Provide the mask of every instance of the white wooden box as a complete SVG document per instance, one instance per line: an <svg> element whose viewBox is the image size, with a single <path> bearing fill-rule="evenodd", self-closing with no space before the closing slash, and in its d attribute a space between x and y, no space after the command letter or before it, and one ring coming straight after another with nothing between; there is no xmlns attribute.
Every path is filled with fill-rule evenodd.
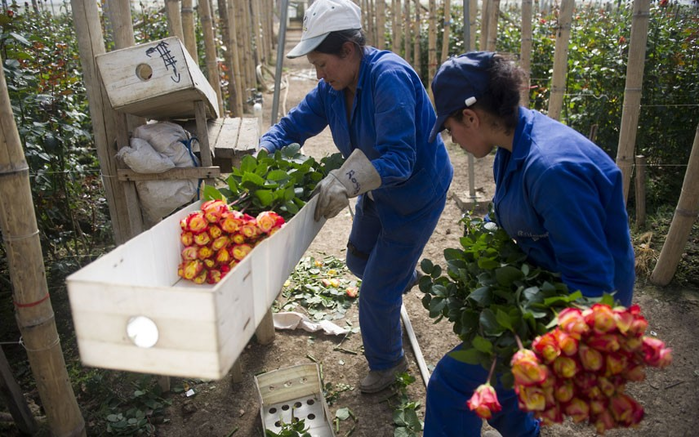
<svg viewBox="0 0 699 437"><path fill-rule="evenodd" d="M199 100L204 101L208 118L219 118L216 94L194 60L177 37L171 37L118 50L96 56L96 63L112 107L116 110L157 120L170 119L191 119L195 117L194 102Z"/></svg>
<svg viewBox="0 0 699 437"><path fill-rule="evenodd" d="M279 433L281 429L281 422L288 423L295 419L303 419L311 437L335 437L326 401L324 395L318 365L313 362L276 370L255 376L255 381L260 403L260 409L263 431L268 430Z"/></svg>
<svg viewBox="0 0 699 437"><path fill-rule="evenodd" d="M180 240L180 220L201 206L198 202L175 214L68 277L67 286L79 350L82 363L87 366L173 376L219 379L226 375L252 336L279 293L283 285L324 223L314 221L313 214L317 200L317 195L273 236L264 240L216 285L198 285L179 278L177 272L182 246ZM137 347L127 333L127 324L139 315L150 319L157 329L157 342L151 347Z"/></svg>

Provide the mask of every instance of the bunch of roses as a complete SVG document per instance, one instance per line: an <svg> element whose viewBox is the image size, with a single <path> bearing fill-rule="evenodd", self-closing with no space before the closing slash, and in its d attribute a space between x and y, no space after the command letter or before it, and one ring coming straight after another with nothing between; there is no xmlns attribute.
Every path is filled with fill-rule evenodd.
<svg viewBox="0 0 699 437"><path fill-rule="evenodd" d="M611 428L636 426L644 416L643 407L624 390L627 382L645 380L645 366L664 368L672 362L671 350L659 339L644 335L649 322L641 315L637 304L627 309L622 307L613 308L605 304L596 304L588 309L566 308L558 314L558 326L553 330L534 339L531 350L522 348L513 356L511 363L520 409L532 412L545 425L562 422L565 416L571 417L574 422L588 421L601 434ZM467 404L481 417L488 419L501 408L493 387L488 384L481 385Z"/></svg>
<svg viewBox="0 0 699 437"><path fill-rule="evenodd" d="M258 244L264 239L279 230L284 223L284 219L273 211L263 211L256 217L230 209L224 200L212 200L203 203L199 211L191 213L180 222L181 230L181 241L184 247L181 253L182 261L178 267L178 276L198 284L207 283L213 284L218 282Z"/></svg>

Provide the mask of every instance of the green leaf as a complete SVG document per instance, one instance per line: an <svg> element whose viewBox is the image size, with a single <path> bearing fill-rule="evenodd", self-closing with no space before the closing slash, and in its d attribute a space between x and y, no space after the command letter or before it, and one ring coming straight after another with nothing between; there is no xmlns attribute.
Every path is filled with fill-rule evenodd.
<svg viewBox="0 0 699 437"><path fill-rule="evenodd" d="M496 319L497 323L506 329L511 331L515 329L513 327L513 322L509 315L499 308L498 308L496 312Z"/></svg>
<svg viewBox="0 0 699 437"><path fill-rule="evenodd" d="M484 353L489 354L492 352L493 345L490 341L486 339L481 336L476 336L472 342L472 346L477 350Z"/></svg>
<svg viewBox="0 0 699 437"><path fill-rule="evenodd" d="M249 173L254 172L257 167L257 160L253 157L250 155L246 155L242 158L241 162L240 169L243 173Z"/></svg>
<svg viewBox="0 0 699 437"><path fill-rule="evenodd" d="M423 259L420 264L420 266L423 272L427 275L431 275L434 268L434 265L432 261L428 259Z"/></svg>
<svg viewBox="0 0 699 437"><path fill-rule="evenodd" d="M475 302L482 307L487 307L491 304L492 300L492 296L490 292L490 287L481 287L475 290L468 295L469 299Z"/></svg>
<svg viewBox="0 0 699 437"><path fill-rule="evenodd" d="M522 279L524 276L523 272L519 269L512 266L504 266L506 267L499 268L495 270L495 276L498 283L505 286L509 286L518 280Z"/></svg>
<svg viewBox="0 0 699 437"><path fill-rule="evenodd" d="M207 200L222 200L227 202L226 197L215 187L211 185L205 184L203 192L203 198Z"/></svg>
<svg viewBox="0 0 699 437"><path fill-rule="evenodd" d="M350 416L350 412L349 408L345 407L341 408L336 411L336 417L340 420L347 420Z"/></svg>
<svg viewBox="0 0 699 437"><path fill-rule="evenodd" d="M257 186L262 186L265 184L265 180L260 176L254 173L248 172L247 172L243 174L242 181L243 184L247 182L251 182L253 184Z"/></svg>
<svg viewBox="0 0 699 437"><path fill-rule="evenodd" d="M491 309L485 309L480 313L479 322L483 330L486 335L499 336L504 331L503 327L499 324L495 315Z"/></svg>
<svg viewBox="0 0 699 437"><path fill-rule="evenodd" d="M473 365L479 364L481 359L481 352L473 348L465 350L462 349L448 353L448 355L458 361Z"/></svg>
<svg viewBox="0 0 699 437"><path fill-rule="evenodd" d="M262 205L262 206L267 207L273 202L274 198L273 191L269 190L256 190L255 195L260 201Z"/></svg>

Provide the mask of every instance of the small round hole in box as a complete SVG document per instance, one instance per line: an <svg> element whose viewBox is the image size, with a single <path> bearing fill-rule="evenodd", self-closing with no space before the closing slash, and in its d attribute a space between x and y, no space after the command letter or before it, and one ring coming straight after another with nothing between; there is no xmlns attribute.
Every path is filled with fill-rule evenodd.
<svg viewBox="0 0 699 437"><path fill-rule="evenodd" d="M313 405L315 402L315 400L313 399L309 399L308 401L307 399L307 404L309 405Z"/></svg>
<svg viewBox="0 0 699 437"><path fill-rule="evenodd" d="M146 348L151 348L157 343L159 336L158 328L154 322L150 318L143 316L134 316L129 319L126 326L126 332L128 337L137 347Z"/></svg>
<svg viewBox="0 0 699 437"><path fill-rule="evenodd" d="M151 79L153 74L153 70L151 66L147 64L143 63L142 63L136 66L136 74L139 79L143 81L147 81Z"/></svg>

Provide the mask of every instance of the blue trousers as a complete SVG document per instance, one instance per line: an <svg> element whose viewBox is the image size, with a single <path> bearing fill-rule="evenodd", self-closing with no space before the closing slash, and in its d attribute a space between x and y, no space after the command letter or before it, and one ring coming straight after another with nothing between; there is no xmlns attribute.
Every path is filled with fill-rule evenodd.
<svg viewBox="0 0 699 437"><path fill-rule="evenodd" d="M424 437L481 437L482 419L468 409L467 402L480 384L485 383L488 377L488 371L479 365L470 365L454 359L447 355L440 360L431 376L427 391ZM534 437L539 435L539 423L531 413L525 413L518 408L518 399L513 389L505 390L499 383L495 387L502 411L496 414L487 422L505 437ZM458 350L461 345L453 349Z"/></svg>
<svg viewBox="0 0 699 437"><path fill-rule="evenodd" d="M427 242L435 229L446 202L446 192L420 213L398 223L384 224L378 215L374 201L365 195L360 196L357 201L352 229L350 234L347 255L347 267L362 281L359 300L359 320L365 353L370 370L384 370L392 367L399 363L403 356L402 333L400 314L403 293L416 277L415 267Z"/></svg>

